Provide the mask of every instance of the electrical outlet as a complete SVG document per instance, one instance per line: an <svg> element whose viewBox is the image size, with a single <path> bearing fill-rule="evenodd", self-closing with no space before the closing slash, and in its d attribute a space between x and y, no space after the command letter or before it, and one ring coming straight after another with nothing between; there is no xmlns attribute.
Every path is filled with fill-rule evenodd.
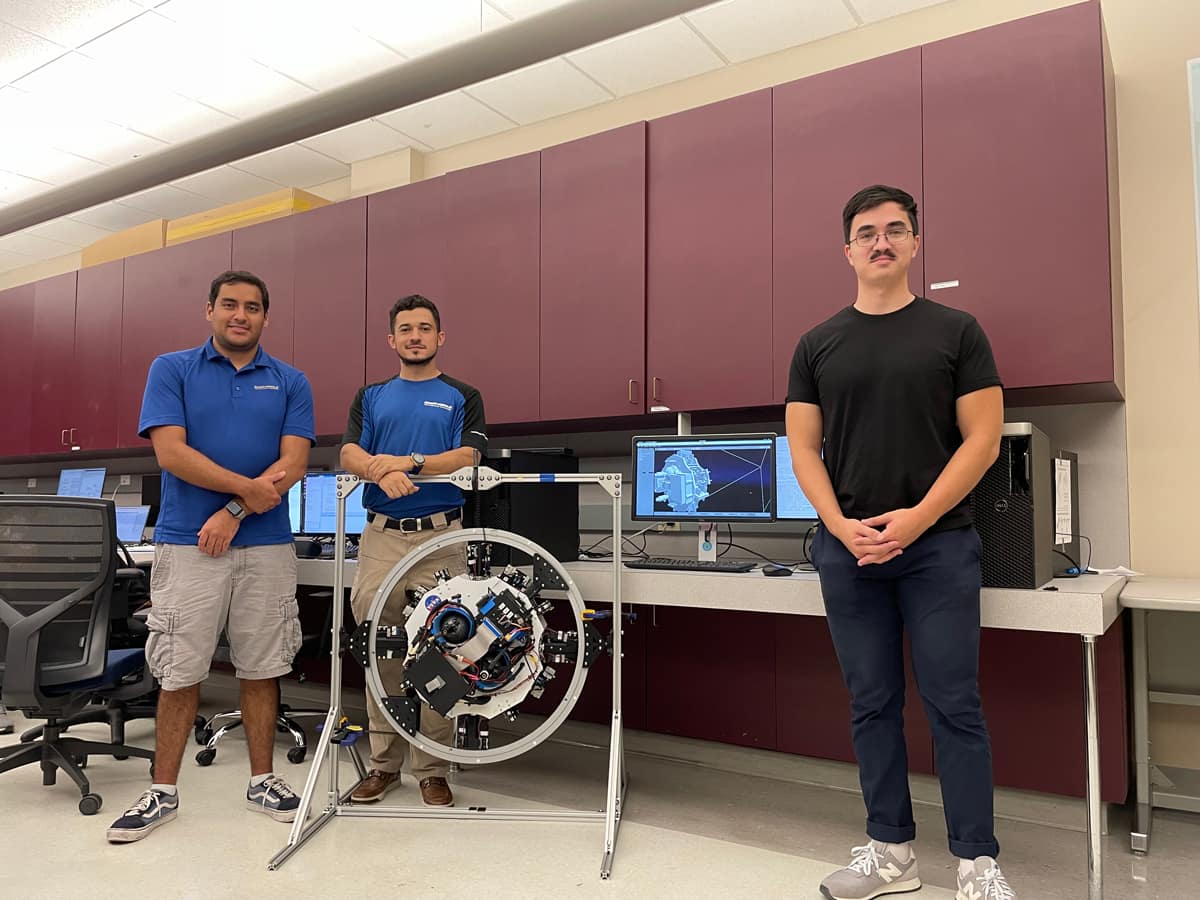
<svg viewBox="0 0 1200 900"><path fill-rule="evenodd" d="M659 532L677 532L681 531L679 522L661 522L656 524L655 530Z"/></svg>
<svg viewBox="0 0 1200 900"><path fill-rule="evenodd" d="M32 489L37 487L37 478L29 478L27 481L27 488Z"/></svg>
<svg viewBox="0 0 1200 900"><path fill-rule="evenodd" d="M120 475L119 486L129 486L131 483L131 479L130 475Z"/></svg>

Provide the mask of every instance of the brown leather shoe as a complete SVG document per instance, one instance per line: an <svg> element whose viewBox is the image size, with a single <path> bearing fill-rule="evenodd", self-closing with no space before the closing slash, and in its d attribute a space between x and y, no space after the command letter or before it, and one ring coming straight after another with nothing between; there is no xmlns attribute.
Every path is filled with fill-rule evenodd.
<svg viewBox="0 0 1200 900"><path fill-rule="evenodd" d="M356 787L351 796L352 802L361 803L370 803L379 801L387 793L394 788L400 786L401 776L399 772L386 772L372 768L365 779Z"/></svg>
<svg viewBox="0 0 1200 900"><path fill-rule="evenodd" d="M419 786L423 804L430 807L450 807L454 805L453 795L444 777L429 777L420 781Z"/></svg>

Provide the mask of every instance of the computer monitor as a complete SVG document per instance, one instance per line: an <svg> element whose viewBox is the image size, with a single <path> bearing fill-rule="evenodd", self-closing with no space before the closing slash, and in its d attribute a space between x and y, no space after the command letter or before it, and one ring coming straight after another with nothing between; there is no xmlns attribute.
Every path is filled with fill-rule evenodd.
<svg viewBox="0 0 1200 900"><path fill-rule="evenodd" d="M296 481L289 490L287 498L291 528L293 535L302 534L302 505L303 479Z"/></svg>
<svg viewBox="0 0 1200 900"><path fill-rule="evenodd" d="M119 541L126 544L139 544L142 540L150 509L149 505L141 505L137 506L119 506L115 507L117 536Z"/></svg>
<svg viewBox="0 0 1200 900"><path fill-rule="evenodd" d="M776 440L776 478L777 518L781 520L802 520L815 521L819 518L815 509L803 492L795 476L792 466L788 438L780 435Z"/></svg>
<svg viewBox="0 0 1200 900"><path fill-rule="evenodd" d="M304 477L303 528L303 534L314 535L335 534L337 506L336 487L336 473L310 473ZM345 534L361 534L366 526L366 511L362 504L362 488L352 493L346 500Z"/></svg>
<svg viewBox="0 0 1200 900"><path fill-rule="evenodd" d="M62 469L60 474L57 492L57 496L92 498L101 498L106 471L104 467L98 468Z"/></svg>
<svg viewBox="0 0 1200 900"><path fill-rule="evenodd" d="M633 439L634 476L633 481L633 519L642 521L769 522L775 520L775 436L771 434L741 435L685 435L640 436Z"/></svg>

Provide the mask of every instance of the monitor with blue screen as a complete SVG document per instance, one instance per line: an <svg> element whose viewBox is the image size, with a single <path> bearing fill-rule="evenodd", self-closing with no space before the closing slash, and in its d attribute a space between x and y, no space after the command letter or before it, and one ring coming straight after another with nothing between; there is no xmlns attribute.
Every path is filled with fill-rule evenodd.
<svg viewBox="0 0 1200 900"><path fill-rule="evenodd" d="M313 473L304 477L303 533L310 535L336 534L336 524L337 502L335 473ZM346 499L345 533L351 535L361 534L366 525L366 511L362 504L363 491L360 487Z"/></svg>
<svg viewBox="0 0 1200 900"><path fill-rule="evenodd" d="M71 497L101 498L106 471L104 467L94 468L66 469L61 470L58 484L57 495Z"/></svg>
<svg viewBox="0 0 1200 900"><path fill-rule="evenodd" d="M644 521L685 521L718 522L746 521L769 522L775 520L775 436L771 434L743 435L667 435L634 437L633 442L633 519Z"/></svg>
<svg viewBox="0 0 1200 900"><path fill-rule="evenodd" d="M115 507L117 536L119 541L125 544L139 544L142 540L150 509L149 505L141 505L137 506L119 506Z"/></svg>
<svg viewBox="0 0 1200 900"><path fill-rule="evenodd" d="M777 518L783 520L804 520L815 521L819 518L815 509L802 491L793 471L788 440L787 436L778 436L776 440L776 476Z"/></svg>

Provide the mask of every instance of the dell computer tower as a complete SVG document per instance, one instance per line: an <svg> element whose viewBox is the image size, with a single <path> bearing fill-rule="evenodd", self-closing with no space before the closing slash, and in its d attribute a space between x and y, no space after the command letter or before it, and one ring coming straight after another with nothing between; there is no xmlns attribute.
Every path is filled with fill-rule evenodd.
<svg viewBox="0 0 1200 900"><path fill-rule="evenodd" d="M984 475L970 497L972 513L982 541L982 582L984 587L1037 589L1045 585L1054 577L1054 516L1051 455L1047 436L1030 423L1005 423L998 458Z"/></svg>
<svg viewBox="0 0 1200 900"><path fill-rule="evenodd" d="M577 561L579 548L579 484L538 483L534 484L504 484L480 493L480 524L484 527L511 531L543 547L559 562ZM483 464L502 473L579 473L579 461L572 451L565 450L490 450ZM496 545L491 558L494 566L527 565L532 562L527 554ZM474 497L467 492L466 526L474 526Z"/></svg>

